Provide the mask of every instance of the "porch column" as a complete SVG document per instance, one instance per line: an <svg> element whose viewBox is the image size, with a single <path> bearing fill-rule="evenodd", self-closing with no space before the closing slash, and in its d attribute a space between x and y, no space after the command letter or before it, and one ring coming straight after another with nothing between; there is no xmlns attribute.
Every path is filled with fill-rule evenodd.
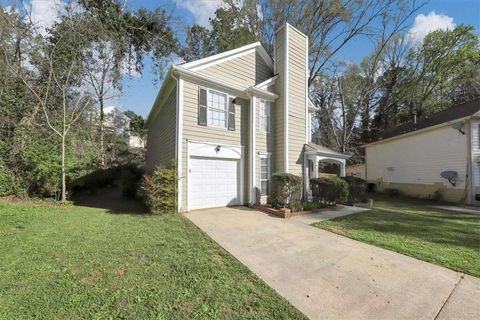
<svg viewBox="0 0 480 320"><path fill-rule="evenodd" d="M249 181L250 186L249 204L255 204L257 200L256 197L256 190L257 186L256 177L256 120L256 97L252 95L250 99L250 128L249 159L250 157L249 166Z"/></svg>
<svg viewBox="0 0 480 320"><path fill-rule="evenodd" d="M313 159L313 178L318 178L319 174L319 168L318 163L319 165L319 160L317 156L314 161Z"/></svg>
<svg viewBox="0 0 480 320"><path fill-rule="evenodd" d="M304 184L304 190L307 200L309 197L310 191L310 187L309 183L310 175L308 161L308 159L305 153L304 154L304 163L303 168L304 168L303 172Z"/></svg>
<svg viewBox="0 0 480 320"><path fill-rule="evenodd" d="M346 160L342 159L341 161L340 159L340 177L345 177L345 170L346 164Z"/></svg>

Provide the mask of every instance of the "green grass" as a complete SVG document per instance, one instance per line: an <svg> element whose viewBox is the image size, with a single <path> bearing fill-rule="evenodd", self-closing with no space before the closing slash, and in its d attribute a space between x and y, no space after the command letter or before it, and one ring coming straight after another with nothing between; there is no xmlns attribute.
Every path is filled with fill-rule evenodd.
<svg viewBox="0 0 480 320"><path fill-rule="evenodd" d="M80 318L167 319L241 318L304 319L303 315L240 263L189 222L177 216L151 216L128 214L111 214L107 210L73 206L60 207L42 204L25 204L0 202L0 319L76 319Z"/></svg>
<svg viewBox="0 0 480 320"><path fill-rule="evenodd" d="M370 211L356 214L314 224L314 226L358 240L443 266L475 276L480 277L480 215L464 214L427 207L432 203L407 199L382 197L374 201L374 208Z"/></svg>

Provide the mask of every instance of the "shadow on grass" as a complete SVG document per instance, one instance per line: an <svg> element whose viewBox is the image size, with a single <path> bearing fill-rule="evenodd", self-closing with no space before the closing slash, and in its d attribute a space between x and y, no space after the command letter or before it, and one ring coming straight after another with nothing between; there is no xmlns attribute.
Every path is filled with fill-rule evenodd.
<svg viewBox="0 0 480 320"><path fill-rule="evenodd" d="M72 197L75 205L96 208L105 209L108 213L115 214L131 214L138 215L147 214L148 210L141 201L134 199L128 199L121 194L120 190L113 188L104 188L96 190L95 192L84 192L78 193Z"/></svg>

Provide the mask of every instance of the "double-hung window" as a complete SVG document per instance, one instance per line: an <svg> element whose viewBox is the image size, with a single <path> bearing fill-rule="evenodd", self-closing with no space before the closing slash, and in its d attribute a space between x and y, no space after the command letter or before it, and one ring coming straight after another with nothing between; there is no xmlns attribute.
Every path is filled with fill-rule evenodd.
<svg viewBox="0 0 480 320"><path fill-rule="evenodd" d="M269 193L270 170L270 163L268 155L261 155L260 158L260 186L261 196L267 196Z"/></svg>
<svg viewBox="0 0 480 320"><path fill-rule="evenodd" d="M226 94L213 90L209 89L207 93L207 122L208 126L212 126L224 128L227 128L228 116L228 108L227 101L228 99Z"/></svg>
<svg viewBox="0 0 480 320"><path fill-rule="evenodd" d="M260 125L260 131L265 133L269 133L270 131L270 101L260 100L260 113L259 117Z"/></svg>

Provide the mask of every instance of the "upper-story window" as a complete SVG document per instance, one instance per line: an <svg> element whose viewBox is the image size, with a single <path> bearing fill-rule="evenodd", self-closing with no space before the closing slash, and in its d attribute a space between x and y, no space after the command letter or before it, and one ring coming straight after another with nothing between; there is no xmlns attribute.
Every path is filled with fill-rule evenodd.
<svg viewBox="0 0 480 320"><path fill-rule="evenodd" d="M210 126L220 127L223 128L227 128L228 115L227 100L227 95L223 93L213 90L209 89L207 95L207 104L208 108L207 113L207 124Z"/></svg>
<svg viewBox="0 0 480 320"><path fill-rule="evenodd" d="M260 124L260 131L262 132L269 133L270 131L270 101L260 100L260 114L259 118Z"/></svg>

